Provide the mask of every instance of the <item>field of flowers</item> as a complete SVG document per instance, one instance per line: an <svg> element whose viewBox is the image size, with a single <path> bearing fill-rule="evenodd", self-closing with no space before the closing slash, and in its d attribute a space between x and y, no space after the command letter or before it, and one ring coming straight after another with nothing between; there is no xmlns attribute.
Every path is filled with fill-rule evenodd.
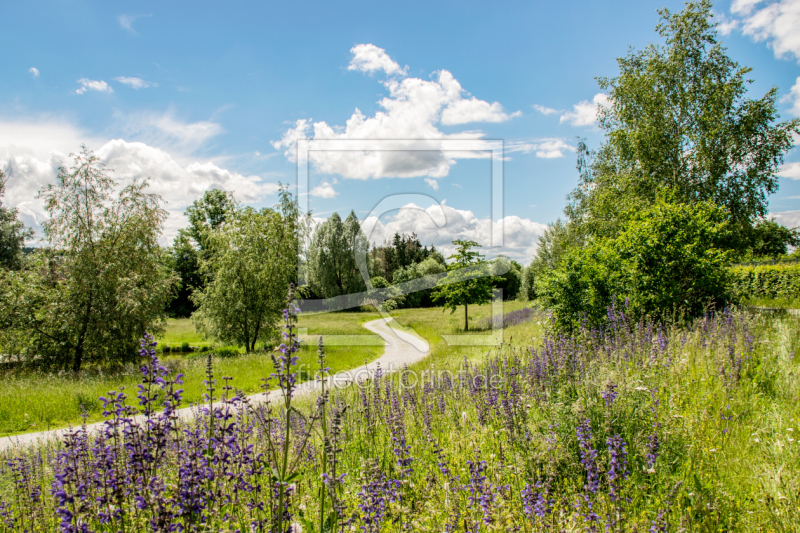
<svg viewBox="0 0 800 533"><path fill-rule="evenodd" d="M104 431L92 435L78 428L57 447L11 451L3 459L0 474L0 531L240 531L301 532L381 531L794 531L800 521L800 450L794 436L800 422L798 367L794 352L800 342L800 329L795 318L764 318L726 310L683 329L630 320L621 309L609 309L610 326L602 331L583 329L565 337L548 330L535 345L508 343L477 362L465 360L459 367L408 370L344 389L327 390L321 381L317 401L294 397L296 354L295 309L285 311L286 341L266 386L282 390L281 400L264 405L247 400L229 379L208 374L206 402L192 422L178 422L173 410L181 404L181 376L168 373L146 339L142 349L150 358L135 399L114 391L101 398L107 420ZM323 343L319 343L319 375L327 374ZM512 320L533 320L538 314L520 311ZM132 419L133 412L143 413L145 420Z"/></svg>

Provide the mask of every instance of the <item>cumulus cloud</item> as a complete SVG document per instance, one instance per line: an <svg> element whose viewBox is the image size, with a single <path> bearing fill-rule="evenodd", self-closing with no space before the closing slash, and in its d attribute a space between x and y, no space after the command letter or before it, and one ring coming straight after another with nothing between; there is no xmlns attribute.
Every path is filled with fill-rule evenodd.
<svg viewBox="0 0 800 533"><path fill-rule="evenodd" d="M768 218L774 218L776 222L788 228L796 228L800 227L800 210L791 210L793 211L773 212L769 213Z"/></svg>
<svg viewBox="0 0 800 533"><path fill-rule="evenodd" d="M797 117L800 117L800 76L798 76L795 83L792 87L789 93L785 95L781 98L781 102L787 102L792 104L790 111L791 114Z"/></svg>
<svg viewBox="0 0 800 533"><path fill-rule="evenodd" d="M735 21L723 21L723 29L734 28L739 28L742 33L750 36L757 42L766 41L773 50L776 58L784 58L792 56L800 62L800 4L799 0L783 0L773 1L751 0L734 0L730 9L733 15L740 18Z"/></svg>
<svg viewBox="0 0 800 533"><path fill-rule="evenodd" d="M310 192L311 196L322 198L334 198L337 193L331 184L326 181L321 184L313 188Z"/></svg>
<svg viewBox="0 0 800 533"><path fill-rule="evenodd" d="M39 70L35 67L31 67L29 70L30 74L31 73L34 78L38 78L40 74Z"/></svg>
<svg viewBox="0 0 800 533"><path fill-rule="evenodd" d="M446 224L442 227L437 226L432 217L422 214L421 210L435 217L438 209L434 204L425 209L413 204L406 205L393 216L377 221L370 217L361 223L365 226L374 226L372 233L367 237L373 245L378 245L391 238L396 233L416 233L423 244L433 244L447 256L456 250L451 241L456 239L473 240L486 247L481 251L491 258L500 254L506 255L524 264L529 263L535 253L539 237L548 226L515 216L508 216L499 221L476 217L472 211L455 209L443 203L441 206L445 215ZM492 229L501 225L503 229L504 247L491 247Z"/></svg>
<svg viewBox="0 0 800 533"><path fill-rule="evenodd" d="M245 203L255 203L276 192L280 186L276 183L266 182L258 175L246 175L223 168L212 162L193 161L187 164L179 163L165 150L140 142L129 142L121 139L107 140L94 139L66 122L0 122L0 165L13 164L14 171L8 183L5 202L20 209L21 220L40 234L42 222L47 219L43 204L36 197L39 190L48 184L54 183L59 167L68 167L73 163L68 154L79 150L81 141L96 147L95 153L111 172L111 176L122 188L137 179L148 179L150 192L158 194L167 202L165 207L170 213L162 240L164 244L171 242L178 230L186 224L183 214L184 209L208 189L217 188L232 191L237 199Z"/></svg>
<svg viewBox="0 0 800 533"><path fill-rule="evenodd" d="M800 162L791 162L783 164L778 170L777 173L778 176L790 179L800 180Z"/></svg>
<svg viewBox="0 0 800 533"><path fill-rule="evenodd" d="M541 105L537 104L535 104L531 106L534 110L542 114L547 115L558 113L560 112L559 110Z"/></svg>
<svg viewBox="0 0 800 533"><path fill-rule="evenodd" d="M430 178L424 178L425 183L429 186L434 190L439 190L439 186L438 182L434 179Z"/></svg>
<svg viewBox="0 0 800 533"><path fill-rule="evenodd" d="M359 44L350 49L352 57L347 70L354 70L371 73L382 71L389 75L398 74L405 74L408 68L402 69L383 49L371 44Z"/></svg>
<svg viewBox="0 0 800 533"><path fill-rule="evenodd" d="M444 142L438 147L435 141L450 141L456 139L481 139L482 132L468 131L446 134L439 129L440 125L452 126L478 122L504 122L520 114L506 113L500 103L480 100L466 92L449 71L442 70L434 73L432 80L413 78L391 78L381 83L390 95L377 102L382 109L369 118L357 108L344 126L332 126L324 122L301 119L285 131L281 139L272 143L275 149L282 150L289 160L295 160L297 140L305 139L342 141L337 149L310 152L309 156L316 169L324 173L356 179L391 177L440 177L446 175L457 159L487 157L487 153L450 147L450 151L445 150ZM374 49L384 52L373 45L360 45L353 48L354 58L368 55L374 59L367 63L365 59L351 66L353 70L395 72L389 63L396 65L389 57L377 54ZM382 150L380 140L408 140L407 144L391 151ZM347 149L347 141L360 140L361 151ZM412 150L419 140L427 141L425 150ZM481 150L491 149L487 143Z"/></svg>
<svg viewBox="0 0 800 533"><path fill-rule="evenodd" d="M512 141L506 144L505 151L509 153L515 152L534 153L538 157L547 159L564 157L564 151L576 151L575 147L569 144L562 139L556 138L547 138L531 141Z"/></svg>
<svg viewBox="0 0 800 533"><path fill-rule="evenodd" d="M125 85L127 85L135 89L139 89L151 87L156 87L157 83L153 82L149 82L137 77L127 77L122 76L118 77L115 77L114 80Z"/></svg>
<svg viewBox="0 0 800 533"><path fill-rule="evenodd" d="M581 101L573 106L573 110L565 113L560 118L560 122L567 122L574 126L590 126L595 124L597 120L597 112L599 106L608 106L609 102L608 96L603 93L597 93L593 98L591 102L587 100Z"/></svg>
<svg viewBox="0 0 800 533"><path fill-rule="evenodd" d="M77 81L81 84L81 87L74 92L80 95L85 93L88 91L93 91L109 93L113 92L113 90L105 81L99 80L91 80L86 78L82 78Z"/></svg>

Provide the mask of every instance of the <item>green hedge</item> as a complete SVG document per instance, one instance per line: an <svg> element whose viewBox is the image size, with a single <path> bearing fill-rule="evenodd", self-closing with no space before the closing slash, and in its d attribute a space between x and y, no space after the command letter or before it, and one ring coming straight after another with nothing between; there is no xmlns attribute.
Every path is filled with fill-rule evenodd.
<svg viewBox="0 0 800 533"><path fill-rule="evenodd" d="M793 298L800 297L800 265L796 264L780 265L749 266L749 267L742 266L730 268L732 289L734 293L743 298Z"/></svg>

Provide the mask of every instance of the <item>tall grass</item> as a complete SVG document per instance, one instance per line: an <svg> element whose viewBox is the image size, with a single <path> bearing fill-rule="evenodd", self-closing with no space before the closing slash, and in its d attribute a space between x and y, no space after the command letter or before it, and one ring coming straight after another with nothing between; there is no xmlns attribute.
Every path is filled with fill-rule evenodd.
<svg viewBox="0 0 800 533"><path fill-rule="evenodd" d="M378 377L363 386L331 391L328 415L312 400L285 410L278 404L261 408L230 396L207 407L194 422L163 431L162 455L145 457L134 454L145 430L124 422L120 440L132 444L126 448L76 432L54 456L23 450L11 452L0 478L0 531L26 527L32 531L75 528L134 531L169 530L225 530L290 531L339 531L793 531L800 522L800 450L795 438L800 420L797 349L800 343L797 319L750 316L729 311L697 322L691 329L664 328L656 324L633 322L617 311L608 330L582 330L569 338L547 331L534 346L527 335L540 325L534 320L508 328L506 343L497 349L459 348L434 341L432 358L398 375ZM435 315L408 313L404 319L424 335L434 328ZM269 449L279 442L297 468L279 471ZM115 474L123 480L111 505L101 496ZM325 433L309 432L311 420L322 420Z"/></svg>

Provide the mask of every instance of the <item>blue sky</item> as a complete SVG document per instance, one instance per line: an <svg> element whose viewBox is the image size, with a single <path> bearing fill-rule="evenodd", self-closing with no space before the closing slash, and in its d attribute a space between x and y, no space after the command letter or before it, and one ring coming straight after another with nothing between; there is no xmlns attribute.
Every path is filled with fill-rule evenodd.
<svg viewBox="0 0 800 533"><path fill-rule="evenodd" d="M0 38L4 77L0 85L0 160L15 163L6 202L18 206L25 222L37 228L45 216L35 191L54 179L59 165L69 164L68 154L85 143L100 155L121 183L149 176L153 191L163 195L171 214L165 229L165 244L185 222L181 212L208 187L230 189L243 204L273 205L277 183L296 183L295 139L371 140L370 153L312 152L307 202L317 216L354 211L364 219L386 194L417 193L445 203L446 227L437 227L417 209L383 214L373 241L399 230L416 231L424 242L444 246L453 238L470 238L489 245L491 202L491 162L479 153L430 151L440 139L464 138L502 141L505 147L503 222L506 246L501 251L527 263L545 224L560 216L566 194L576 185L574 146L579 135L595 148L603 138L593 123L595 104L604 102L594 77L616 74L616 58L656 40L657 8L682 9L681 1L631 2L531 2L492 4L472 2L332 3L239 3L232 6L205 2L18 2L4 7L5 26ZM800 115L800 19L800 0L763 1L739 0L715 4L730 57L753 68L751 94L760 96L774 85L780 90L782 119ZM800 155L795 148L787 157L778 193L769 200L772 213L788 226L800 226ZM381 152L380 139L426 139L426 151Z"/></svg>

